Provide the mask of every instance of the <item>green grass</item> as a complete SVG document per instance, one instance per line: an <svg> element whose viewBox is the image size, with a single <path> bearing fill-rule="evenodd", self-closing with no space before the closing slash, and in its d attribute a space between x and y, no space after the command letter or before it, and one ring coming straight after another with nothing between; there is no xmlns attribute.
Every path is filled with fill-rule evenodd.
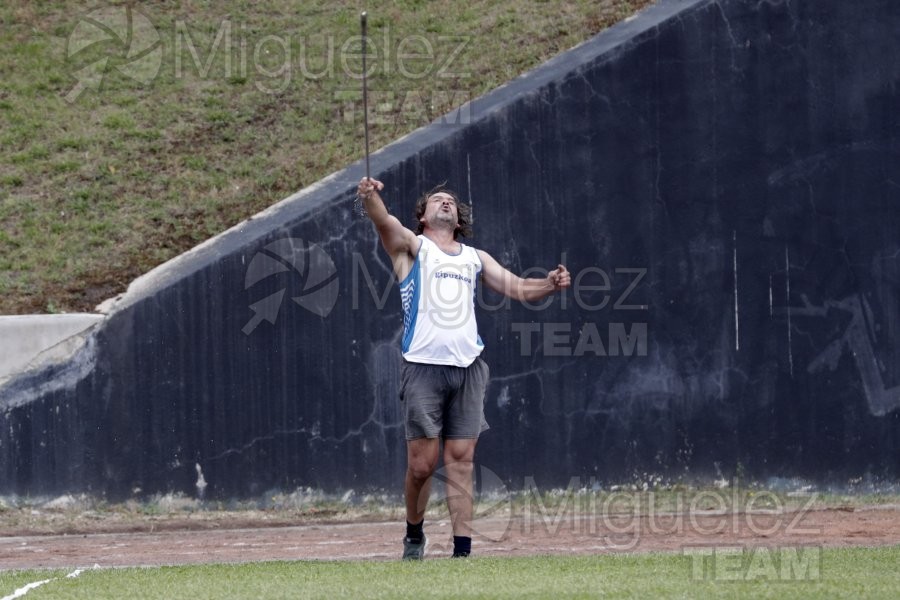
<svg viewBox="0 0 900 600"><path fill-rule="evenodd" d="M69 57L66 46L81 21L99 6L114 10L125 2L9 0L0 4L0 234L0 256L5 261L0 283L0 314L47 311L51 305L62 311L91 310L99 302L124 290L133 278L361 157L362 122L360 82L347 74L360 71L352 38L358 34L359 0L324 3L272 0L265 2L143 2L135 4L159 33L163 59L156 77L143 84L120 71L130 65L121 44L103 41ZM374 70L369 82L373 148L378 148L532 68L646 6L652 0L570 0L563 2L520 0L477 0L473 2L367 1ZM107 58L97 89L89 86L71 103L66 98L78 82L76 73ZM226 52L223 40L214 54L214 42L226 22L231 24L231 52ZM178 24L190 35L197 63Z"/></svg>
<svg viewBox="0 0 900 600"><path fill-rule="evenodd" d="M187 599L224 598L416 598L702 598L900 598L900 575L896 568L900 555L900 546L884 548L806 549L808 558L789 569L779 552L774 550L747 552L731 562L715 560L698 569L693 557L680 554L610 555L578 557L479 558L462 561L446 559L413 564L401 562L273 562L248 564L90 570L75 578L65 578L65 570L0 573L0 594L8 594L28 582L56 578L27 595L28 600L47 598L62 599L145 598Z"/></svg>

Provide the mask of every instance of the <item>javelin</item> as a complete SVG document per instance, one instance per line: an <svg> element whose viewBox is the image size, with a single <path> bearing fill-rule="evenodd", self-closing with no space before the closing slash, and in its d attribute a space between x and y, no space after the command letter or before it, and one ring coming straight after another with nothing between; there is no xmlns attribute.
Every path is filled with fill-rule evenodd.
<svg viewBox="0 0 900 600"><path fill-rule="evenodd" d="M366 62L367 46L367 14L364 10L360 15L362 38L362 85L364 112L365 150L366 179L370 179L369 150L369 133L368 122L367 99L367 86L366 82L367 72Z"/></svg>

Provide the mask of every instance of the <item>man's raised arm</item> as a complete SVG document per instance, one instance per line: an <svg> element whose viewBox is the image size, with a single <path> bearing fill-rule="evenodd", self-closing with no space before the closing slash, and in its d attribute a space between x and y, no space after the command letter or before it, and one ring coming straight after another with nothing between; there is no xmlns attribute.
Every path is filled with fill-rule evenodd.
<svg viewBox="0 0 900 600"><path fill-rule="evenodd" d="M402 225L398 219L389 213L378 191L384 189L384 184L378 180L362 178L358 186L358 193L367 214L375 226L385 249L396 266L397 259L410 254L418 247L416 235L410 230Z"/></svg>

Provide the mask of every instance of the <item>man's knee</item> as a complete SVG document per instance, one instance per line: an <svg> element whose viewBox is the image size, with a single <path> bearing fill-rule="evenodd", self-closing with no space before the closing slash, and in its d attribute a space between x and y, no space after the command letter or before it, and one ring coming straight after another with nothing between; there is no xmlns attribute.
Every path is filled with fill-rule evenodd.
<svg viewBox="0 0 900 600"><path fill-rule="evenodd" d="M408 471L411 477L416 480L426 480L433 475L436 467L435 463L429 460L418 458L420 459L410 459L408 466Z"/></svg>
<svg viewBox="0 0 900 600"><path fill-rule="evenodd" d="M436 441L417 440L410 443L408 454L408 471L411 477L417 480L425 480L432 476L436 468L438 460L438 449Z"/></svg>
<svg viewBox="0 0 900 600"><path fill-rule="evenodd" d="M444 461L446 465L457 463L462 463L467 464L470 470L474 459L475 447L478 439L455 439L451 440L446 440L444 444Z"/></svg>

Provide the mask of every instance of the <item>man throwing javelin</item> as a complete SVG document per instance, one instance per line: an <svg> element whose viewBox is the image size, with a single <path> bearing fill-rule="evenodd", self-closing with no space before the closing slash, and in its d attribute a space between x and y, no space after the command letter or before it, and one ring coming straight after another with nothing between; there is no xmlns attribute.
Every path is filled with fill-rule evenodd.
<svg viewBox="0 0 900 600"><path fill-rule="evenodd" d="M389 257L400 286L403 311L402 356L400 398L405 415L407 454L405 489L407 531L404 540L403 559L424 559L426 540L423 527L431 480L442 449L448 487L456 492L447 496L454 538L454 557L467 557L471 551L471 523L473 512L472 473L475 447L480 433L489 427L484 418L484 399L490 368L480 357L484 345L478 334L474 311L477 277L490 289L520 301L537 301L571 284L570 274L562 264L542 278L521 278L508 271L487 253L458 242L460 236L471 237L471 210L452 191L439 187L423 195L416 203L417 232L413 232L388 212L378 192L384 188L383 182L363 177L357 191Z"/></svg>

